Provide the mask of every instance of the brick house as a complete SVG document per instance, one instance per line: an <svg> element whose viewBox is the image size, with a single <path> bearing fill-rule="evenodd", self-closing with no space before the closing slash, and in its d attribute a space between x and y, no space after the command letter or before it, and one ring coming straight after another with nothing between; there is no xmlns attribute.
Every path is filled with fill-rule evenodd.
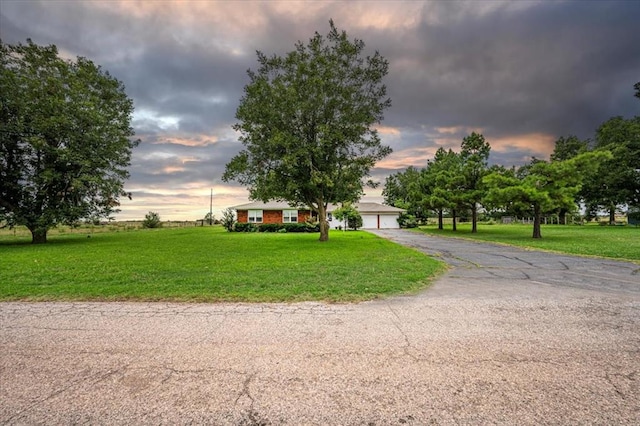
<svg viewBox="0 0 640 426"><path fill-rule="evenodd" d="M286 202L271 202L267 203L259 202L254 202L233 207L237 213L237 221L243 223L249 222L258 224L263 223L303 223L308 219L312 219L318 216L316 214L307 209L299 209L292 207Z"/></svg>
<svg viewBox="0 0 640 426"><path fill-rule="evenodd" d="M313 221L317 220L317 214L311 211L307 208L300 208L292 207L286 202L272 202L264 203L259 201L231 207L237 211L237 221L243 223L249 222L258 224L267 223L303 223L309 219ZM363 229L390 229L400 228L397 220L399 216L404 210L398 208L377 203L367 202L353 204L363 218ZM335 205L329 205L327 209L328 217L330 228L334 229L345 225L339 222L332 217L332 212L339 207Z"/></svg>

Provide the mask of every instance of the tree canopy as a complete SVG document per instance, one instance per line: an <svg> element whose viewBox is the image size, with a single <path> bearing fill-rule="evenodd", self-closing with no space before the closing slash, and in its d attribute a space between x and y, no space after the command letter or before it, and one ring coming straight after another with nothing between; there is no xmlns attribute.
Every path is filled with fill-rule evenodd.
<svg viewBox="0 0 640 426"><path fill-rule="evenodd" d="M578 211L579 203L587 207L586 218L592 217L602 210L608 210L610 223L614 223L616 211L627 209L630 217L640 210L640 117L630 118L614 117L599 125L595 135L595 143L572 135L558 138L549 161L533 158L529 164L508 169L501 165L488 166L490 147L481 134L474 133L464 138L459 153L440 147L425 168L419 170L412 166L388 177L383 192L386 203L415 212L434 211L438 216L439 229L443 229L443 211L451 215L454 232L458 214L470 211L473 223L472 231L476 230L477 207L483 205L486 213L493 216L515 215L534 216L534 238L541 238L540 225L542 215L557 214L559 223L566 224L566 213ZM635 85L636 96L640 97L640 82Z"/></svg>
<svg viewBox="0 0 640 426"><path fill-rule="evenodd" d="M472 216L473 226L472 232L476 232L477 216L477 209L482 200L484 193L482 186L482 177L488 173L487 163L490 150L490 146L482 135L474 132L463 139L460 153L440 147L436 152L434 158L428 162L427 167L420 170L410 166L403 172L398 172L387 178L383 194L387 203L406 209L410 213L421 219L426 219L429 209L437 212L439 229L443 229L443 213L446 209L452 214L454 230L456 229L456 218L460 210L469 210Z"/></svg>
<svg viewBox="0 0 640 426"><path fill-rule="evenodd" d="M551 161L562 161L570 159L588 150L588 141L584 141L573 135L566 137L562 136L557 139L554 146L554 150L550 157Z"/></svg>
<svg viewBox="0 0 640 426"><path fill-rule="evenodd" d="M581 193L590 215L595 215L600 208L609 212L609 220L611 224L615 221L615 210L624 205L640 206L640 117L628 119L618 116L610 119L605 122L597 129L595 150L606 150L611 152L612 157L604 161L603 165L586 183Z"/></svg>
<svg viewBox="0 0 640 426"><path fill-rule="evenodd" d="M421 216L421 206L414 202L414 190L413 185L420 180L420 170L410 165L406 170L389 175L386 179L382 194L385 203L393 206L407 210L411 215Z"/></svg>
<svg viewBox="0 0 640 426"><path fill-rule="evenodd" d="M297 43L294 50L283 56L267 56L261 52L256 53L260 66L257 71L248 71L250 82L246 87L235 117L240 121L234 126L245 148L227 164L223 180L235 180L249 188L251 200L276 200L287 201L293 205L307 206L318 213L321 241L328 240L328 223L325 218L328 203L356 202L363 195L364 181L377 161L391 153L391 148L382 144L375 127L383 118L383 111L392 105L382 81L388 70L388 62L377 52L371 56L364 56L364 41L356 39L352 41L330 21L330 31L326 37L316 33L307 44Z"/></svg>
<svg viewBox="0 0 640 426"><path fill-rule="evenodd" d="M74 61L62 59L55 45L41 47L28 40L26 44L11 45L0 43L0 221L7 225L24 225L31 231L34 244L46 242L47 230L60 223L72 223L80 219L107 217L116 212L120 197L126 195L123 185L128 176L131 152L137 142L131 139L134 133L130 123L134 103L125 94L123 84L86 58L79 57Z"/></svg>
<svg viewBox="0 0 640 426"><path fill-rule="evenodd" d="M488 172L488 160L491 148L482 134L473 132L464 138L463 138L460 155L462 167L461 166L462 187L463 191L461 197L462 203L468 207L472 213L472 233L477 232L477 209L482 200L484 193L482 186L482 179Z"/></svg>
<svg viewBox="0 0 640 426"><path fill-rule="evenodd" d="M534 215L533 238L541 238L541 219L543 214L560 209L571 209L575 204L575 199L583 183L584 177L590 175L589 171L597 168L599 163L602 159L610 157L610 153L602 152L587 152L567 160L550 162L539 160L534 160L516 172L512 170L496 171L484 177L484 182L487 187L485 202L495 207L509 205L522 209L531 209Z"/></svg>

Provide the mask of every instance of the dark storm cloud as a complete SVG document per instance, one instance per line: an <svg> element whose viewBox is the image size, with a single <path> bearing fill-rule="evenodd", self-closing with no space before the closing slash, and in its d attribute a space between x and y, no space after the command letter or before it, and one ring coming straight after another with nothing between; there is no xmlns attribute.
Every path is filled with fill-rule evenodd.
<svg viewBox="0 0 640 426"><path fill-rule="evenodd" d="M189 146L158 141L156 136L146 135L145 141L137 147L132 158L131 177L128 187L152 187L156 188L171 187L183 187L193 182L200 182L205 186L214 183L220 183L222 171L230 158L238 152L238 144L234 141L219 141L203 146Z"/></svg>
<svg viewBox="0 0 640 426"><path fill-rule="evenodd" d="M433 4L424 5L424 20L411 35L403 34L406 43L397 45L401 48L391 54L390 92L400 99L388 116L391 121L408 124L419 122L435 126L461 126L480 127L495 135L536 132L547 132L555 134L577 133L586 136L591 135L595 126L610 116L626 112L633 101L630 96L633 82L640 78L640 49L638 23L640 16L640 2L542 2L523 9L499 8L483 15L476 15L471 7L461 10L458 2L439 2L441 22L429 23L426 16Z"/></svg>
<svg viewBox="0 0 640 426"><path fill-rule="evenodd" d="M640 80L640 1L491 2L487 1L376 2L238 2L24 1L0 0L0 36L5 43L23 42L29 37L39 44L55 44L66 57L87 56L124 83L135 105L134 128L141 143L134 151L127 187L136 189L138 196L131 204L137 211L152 209L144 203L156 203L172 215L192 204L207 204L208 188L213 185L221 195L220 203L241 204L247 191L220 181L226 163L242 148L231 125L247 79L246 70L257 68L256 49L268 55L290 52L298 40L305 42L317 31L326 35L331 17L339 28L366 42L368 54L377 50L390 61L390 72L385 81L394 106L386 112L380 131L383 141L394 149L394 154L378 164L371 177L383 183L387 175L412 165L423 168L439 147L458 149L464 135L481 130L492 147L491 162L508 165L525 163L533 156L540 158L548 155L557 136L572 134L589 139L600 123L614 115L632 116L640 114L640 103L633 95L633 84Z"/></svg>
<svg viewBox="0 0 640 426"><path fill-rule="evenodd" d="M128 89L140 108L151 108L164 114L189 116L196 115L205 119L222 116L227 121L233 118L236 104L242 92L242 87L247 80L244 73L245 64L231 56L224 57L220 52L203 49L187 49L175 44L153 44L137 58L135 66L127 66L118 71L118 75L122 75Z"/></svg>

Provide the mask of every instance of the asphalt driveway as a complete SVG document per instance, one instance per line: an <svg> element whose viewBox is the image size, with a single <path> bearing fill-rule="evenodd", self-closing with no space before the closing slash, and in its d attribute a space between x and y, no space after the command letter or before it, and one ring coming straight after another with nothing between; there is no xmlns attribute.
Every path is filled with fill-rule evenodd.
<svg viewBox="0 0 640 426"><path fill-rule="evenodd" d="M571 298L579 295L599 297L609 296L622 297L628 296L637 300L640 295L640 264L597 258L579 257L532 250L519 249L514 247L455 238L441 238L404 230L378 230L370 232L398 243L411 247L446 262L454 268L440 284L435 287L448 295L456 294L481 297L485 291L497 296L555 298L562 296Z"/></svg>
<svg viewBox="0 0 640 426"><path fill-rule="evenodd" d="M430 288L420 294L352 305L300 304L31 303L0 303L0 424L338 424L342 425L429 424L640 424L640 266L630 263L572 257L433 237L402 231L381 231L376 233L446 260L453 268Z"/></svg>

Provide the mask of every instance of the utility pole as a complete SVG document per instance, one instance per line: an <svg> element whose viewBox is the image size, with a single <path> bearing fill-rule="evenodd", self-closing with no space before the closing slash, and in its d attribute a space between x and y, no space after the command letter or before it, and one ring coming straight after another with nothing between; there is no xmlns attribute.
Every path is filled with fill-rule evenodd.
<svg viewBox="0 0 640 426"><path fill-rule="evenodd" d="M213 223L212 207L213 201L213 190L211 187L210 204L209 221L209 222L210 227Z"/></svg>

